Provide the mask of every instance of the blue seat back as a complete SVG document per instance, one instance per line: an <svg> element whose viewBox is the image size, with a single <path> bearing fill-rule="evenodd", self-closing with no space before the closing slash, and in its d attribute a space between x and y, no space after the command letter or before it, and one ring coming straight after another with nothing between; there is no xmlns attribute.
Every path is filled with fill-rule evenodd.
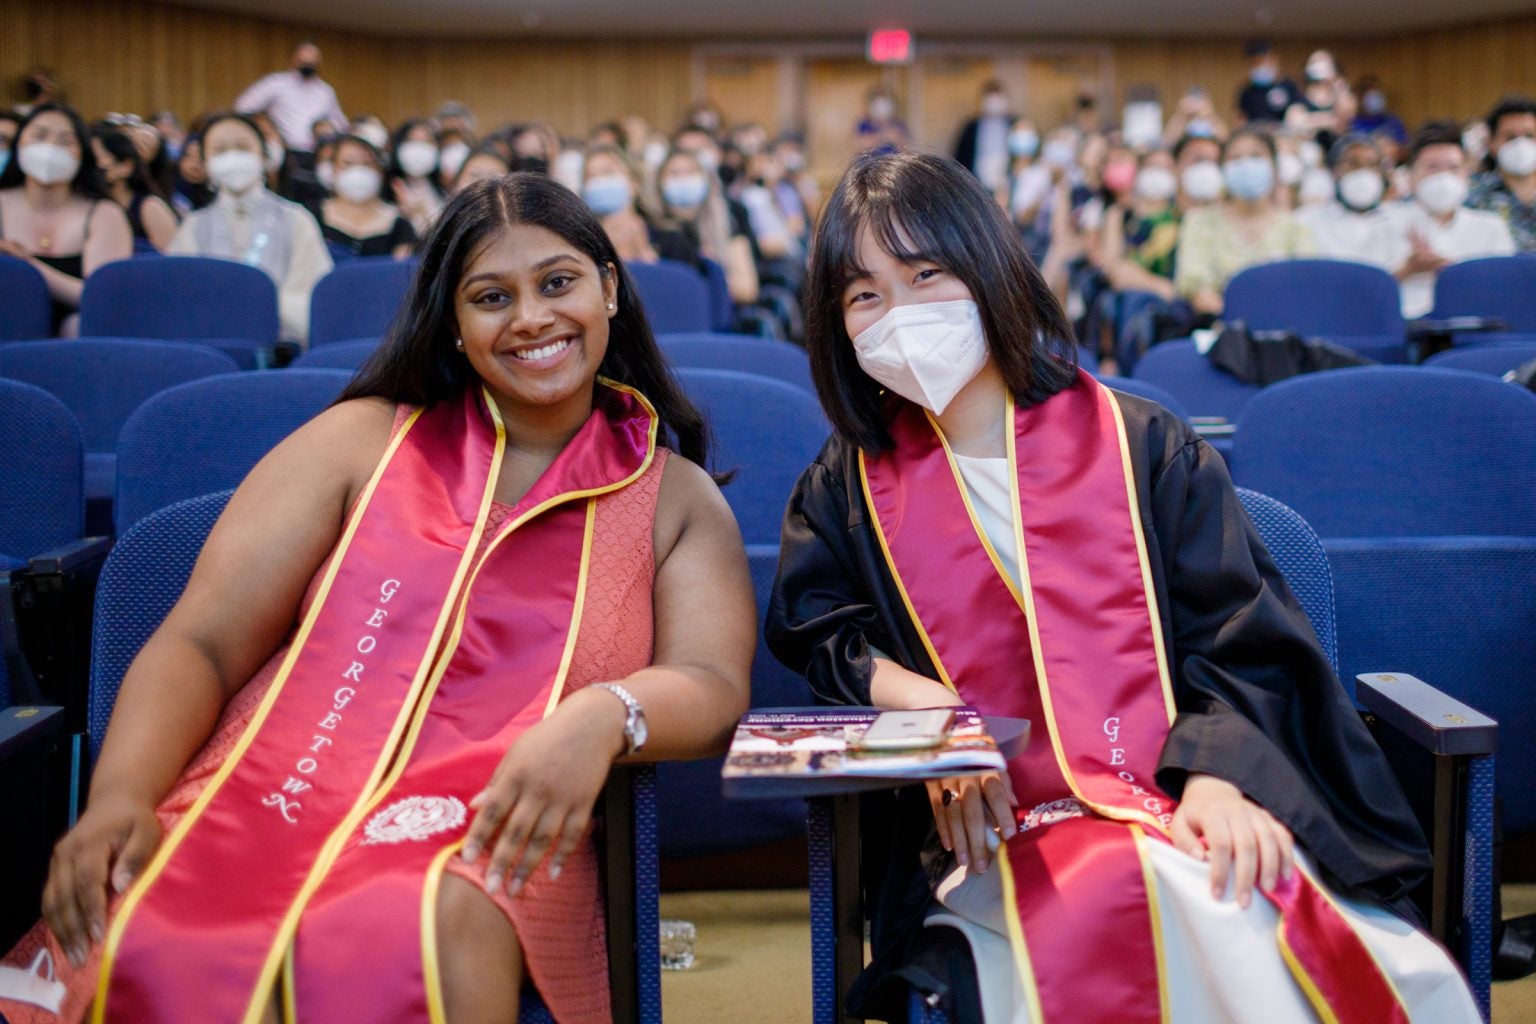
<svg viewBox="0 0 1536 1024"><path fill-rule="evenodd" d="M1436 353L1425 359L1424 365L1444 369L1455 369L1501 377L1506 373L1536 358L1536 337L1529 341L1490 342L1460 346Z"/></svg>
<svg viewBox="0 0 1536 1024"><path fill-rule="evenodd" d="M1297 510L1323 538L1470 535L1536 536L1536 465L1531 457L1536 430L1536 395L1481 374L1421 367L1364 367L1296 377L1267 387L1247 406L1236 428L1233 459L1238 483L1274 497Z"/></svg>
<svg viewBox="0 0 1536 1024"><path fill-rule="evenodd" d="M104 566L97 585L95 619L91 645L88 728L93 758L99 750L123 677L135 657L183 593L203 544L233 492L227 490L181 501L147 515L119 537Z"/></svg>
<svg viewBox="0 0 1536 1024"><path fill-rule="evenodd" d="M66 405L43 389L22 382L0 379L0 564L10 559L19 561L80 538L84 523L83 470L83 444L80 428Z"/></svg>
<svg viewBox="0 0 1536 1024"><path fill-rule="evenodd" d="M700 268L706 281L711 303L711 330L729 333L735 318L735 306L729 291L729 286L724 267L714 260L702 259Z"/></svg>
<svg viewBox="0 0 1536 1024"><path fill-rule="evenodd" d="M1334 584L1327 556L1322 543L1306 521L1292 509L1269 496L1243 488L1237 488L1237 494L1256 531L1298 602L1307 615L1321 647L1337 672L1339 666ZM1353 697L1354 676L1341 680Z"/></svg>
<svg viewBox="0 0 1536 1024"><path fill-rule="evenodd" d="M1146 381L1137 379L1107 375L1098 378L1101 383L1114 390L1156 402L1186 422L1190 421L1190 413L1182 401L1164 388Z"/></svg>
<svg viewBox="0 0 1536 1024"><path fill-rule="evenodd" d="M229 260L188 255L116 261L98 268L85 282L80 309L80 334L87 336L193 340L218 339L268 345L277 340L280 329L276 285L261 269Z"/></svg>
<svg viewBox="0 0 1536 1024"><path fill-rule="evenodd" d="M115 521L120 534L151 512L187 498L236 487L255 464L277 444L335 400L352 376L343 370L289 369L216 376L174 387L150 399L129 418L119 437Z"/></svg>
<svg viewBox="0 0 1536 1024"><path fill-rule="evenodd" d="M397 261L388 257L352 259L339 264L316 284L312 294L309 334L309 344L314 347L342 341L380 337L386 333L407 295L419 265L415 259Z"/></svg>
<svg viewBox="0 0 1536 1024"><path fill-rule="evenodd" d="M731 371L683 368L676 374L690 398L701 408L713 432L716 448L713 466L717 471L736 471L736 475L723 489L747 543L778 544L784 511L798 475L813 461L831 431L815 398L799 387L755 375Z"/></svg>
<svg viewBox="0 0 1536 1024"><path fill-rule="evenodd" d="M1399 287L1392 275L1377 267L1348 261L1309 259L1274 262L1250 267L1236 274L1226 285L1223 315L1227 321L1242 321L1252 330L1287 330L1306 337L1322 337L1348 346L1349 339L1395 337L1399 345L1405 339Z"/></svg>
<svg viewBox="0 0 1536 1024"><path fill-rule="evenodd" d="M46 282L40 271L27 262L8 255L0 255L0 330L0 341L47 338L52 335L52 303Z"/></svg>
<svg viewBox="0 0 1536 1024"><path fill-rule="evenodd" d="M356 370L377 350L381 339L368 338L356 340L334 342L310 349L302 354L291 364L294 368Z"/></svg>
<svg viewBox="0 0 1536 1024"><path fill-rule="evenodd" d="M705 333L660 335L657 339L663 351L676 366L706 369L734 370L772 378L801 388L814 395L814 391L808 355L803 349L785 342L744 335Z"/></svg>
<svg viewBox="0 0 1536 1024"><path fill-rule="evenodd" d="M193 344L126 338L84 338L64 340L27 342L0 347L0 376L25 381L47 390L69 407L80 427L87 453L115 453L121 426L137 407L154 395L173 386L217 374L238 372L239 366L226 352Z"/></svg>
<svg viewBox="0 0 1536 1024"><path fill-rule="evenodd" d="M1248 402L1260 389L1258 385L1243 381L1213 366L1207 357L1197 350L1193 341L1176 339L1153 346L1137 362L1132 379L1157 385L1179 399L1192 416L1219 418L1235 423Z"/></svg>
<svg viewBox="0 0 1536 1024"><path fill-rule="evenodd" d="M1536 257L1527 254L1516 256L1492 257L1465 261L1445 267L1436 278L1434 316L1440 318L1475 316L1503 320L1507 331L1536 334Z"/></svg>
<svg viewBox="0 0 1536 1024"><path fill-rule="evenodd" d="M708 284L698 270L685 264L664 260L653 264L627 263L625 269L634 284L654 333L707 332L713 327L712 303Z"/></svg>

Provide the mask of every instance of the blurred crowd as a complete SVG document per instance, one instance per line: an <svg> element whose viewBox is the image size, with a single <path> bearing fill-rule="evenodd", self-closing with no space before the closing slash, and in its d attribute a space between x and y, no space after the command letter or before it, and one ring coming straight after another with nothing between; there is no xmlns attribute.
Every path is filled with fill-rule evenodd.
<svg viewBox="0 0 1536 1024"><path fill-rule="evenodd" d="M155 252L218 255L263 267L278 284L285 334L304 338L309 290L336 262L365 257L407 257L451 195L471 182L515 171L546 172L584 197L627 262L676 261L723 280L742 329L795 339L800 331L798 296L822 185L808 171L804 139L754 123L731 123L714 104L701 100L664 128L633 115L598 125L576 138L540 121L482 129L471 109L457 101L392 126L370 113L347 113L322 72L320 49L307 41L294 48L289 66L252 84L225 110L184 124L173 114L108 114L87 127L45 71L29 76L27 104L0 115L0 252L33 262L49 281L59 330L66 333L85 278L106 261ZM1247 46L1250 71L1226 108L1205 89L1191 89L1167 112L1154 101L1110 111L1086 88L1063 124L1040 124L1019 108L1001 82L986 85L974 117L958 129L953 155L992 190L1077 322L1081 338L1124 371L1148 345L1210 323L1221 315L1223 286L1236 272L1257 263L1307 256L1371 262L1399 279L1405 317L1428 313L1436 271L1455 260L1536 249L1536 100L1508 97L1470 125L1435 121L1412 130L1392 111L1386 85L1368 75L1352 80L1327 50L1314 52L1294 79L1265 42ZM912 145L896 94L877 88L852 129L851 149L893 149Z"/></svg>

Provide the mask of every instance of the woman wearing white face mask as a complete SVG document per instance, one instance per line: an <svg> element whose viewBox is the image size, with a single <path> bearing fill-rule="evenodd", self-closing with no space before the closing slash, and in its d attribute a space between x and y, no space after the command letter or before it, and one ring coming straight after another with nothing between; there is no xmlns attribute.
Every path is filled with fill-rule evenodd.
<svg viewBox="0 0 1536 1024"><path fill-rule="evenodd" d="M1462 147L1460 133L1452 124L1429 125L1415 137L1410 148L1409 165L1413 202L1405 204L1395 219L1407 255L1395 272L1401 284L1402 309L1405 319L1426 316L1432 309L1435 276L1447 265L1469 259L1512 254L1517 250L1509 227L1498 214L1464 208L1468 192L1466 155Z"/></svg>
<svg viewBox="0 0 1536 1024"><path fill-rule="evenodd" d="M1536 99L1526 96L1506 97L1494 107L1481 126L1487 131L1489 167L1472 179L1466 206L1472 209L1493 212L1501 215L1509 226L1518 250L1525 253L1536 253Z"/></svg>
<svg viewBox="0 0 1536 1024"><path fill-rule="evenodd" d="M588 206L599 218L623 260L650 263L663 259L689 262L690 247L679 231L661 228L647 210L651 205L643 194L643 176L631 157L618 146L601 144L587 149L584 165L584 178L581 194Z"/></svg>
<svg viewBox="0 0 1536 1024"><path fill-rule="evenodd" d="M1106 211L1101 240L1100 261L1111 287L1117 292L1144 292L1154 294L1164 302L1173 302L1179 296L1172 280L1182 218L1177 205L1178 180L1172 155L1165 150L1151 150L1140 158L1129 203L1116 203Z"/></svg>
<svg viewBox="0 0 1536 1024"><path fill-rule="evenodd" d="M723 267L731 300L738 305L751 305L759 299L759 282L751 242L734 224L717 176L707 172L694 153L673 148L656 171L662 212L667 223L675 224L697 253L697 257L688 261L697 263L699 257L712 260Z"/></svg>
<svg viewBox="0 0 1536 1024"><path fill-rule="evenodd" d="M301 342L307 339L310 297L314 284L334 266L315 218L304 207L279 197L262 186L265 171L263 139L256 125L244 115L223 112L207 120L202 140L209 179L218 192L213 204L190 214L177 231L167 254L212 256L242 262L262 269L277 284L281 325L284 337Z"/></svg>
<svg viewBox="0 0 1536 1024"><path fill-rule="evenodd" d="M390 257L402 259L409 255L416 238L414 230L397 208L383 199L383 164L379 153L365 140L355 136L343 136L336 144L333 158L335 195L323 202L321 223L323 235L336 258Z"/></svg>
<svg viewBox="0 0 1536 1024"><path fill-rule="evenodd" d="M896 793L861 818L863 848L877 851L872 963L848 998L854 1016L901 1020L910 979L952 1018L985 1024L1075 1020L1285 1022L1339 1017L1342 996L1360 1020L1478 1021L1461 974L1442 949L1364 894L1408 892L1429 870L1429 854L1410 807L1243 510L1221 458L1162 406L1111 391L1074 366L1068 322L990 194L956 162L927 154L859 157L832 196L817 231L807 292L807 341L818 393L835 433L797 483L784 518L779 569L764 628L769 648L826 703L909 709L962 705L1032 721L1035 740L1000 773L940 779ZM1317 867L1363 891L1326 891Z"/></svg>
<svg viewBox="0 0 1536 1024"><path fill-rule="evenodd" d="M1340 138L1329 155L1332 172L1333 194L1326 203L1298 211L1297 218L1313 232L1319 258L1366 263L1394 273L1407 255L1402 235L1393 214L1383 204L1386 191L1384 155L1376 142L1368 136L1351 134Z"/></svg>
<svg viewBox="0 0 1536 1024"><path fill-rule="evenodd" d="M0 177L0 253L28 262L43 275L53 302L53 330L72 334L72 314L78 308L85 281L99 265L131 256L133 247L132 233L125 213L103 195L94 155L87 143L86 129L73 109L55 104L43 104L32 110L22 122L16 136L12 155Z"/></svg>
<svg viewBox="0 0 1536 1024"><path fill-rule="evenodd" d="M1221 315L1225 284L1239 271L1257 264L1311 255L1315 248L1310 231L1275 203L1277 150L1269 133L1247 126L1232 133L1222 148L1222 172L1227 200L1190 213L1183 222L1175 284L1180 292L1200 314Z"/></svg>
<svg viewBox="0 0 1536 1024"><path fill-rule="evenodd" d="M467 150L451 172L446 171L437 133L429 120L409 119L397 128L389 143L390 164L388 174L390 189L399 208L419 236L427 232L443 206L445 177L456 176L468 156Z"/></svg>

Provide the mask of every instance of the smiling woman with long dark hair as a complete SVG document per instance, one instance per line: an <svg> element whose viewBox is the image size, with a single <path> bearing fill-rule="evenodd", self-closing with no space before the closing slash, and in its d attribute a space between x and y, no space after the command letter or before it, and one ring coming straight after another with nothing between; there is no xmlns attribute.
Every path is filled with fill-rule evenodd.
<svg viewBox="0 0 1536 1024"><path fill-rule="evenodd" d="M853 991L854 1015L900 1020L909 983L967 1022L1405 1020L1476 1021L1476 1007L1446 953L1395 915L1429 864L1423 838L1395 780L1325 658L1307 620L1246 518L1220 457L1162 406L1109 390L1073 365L1067 320L993 198L958 162L923 154L860 157L834 192L817 230L808 286L807 337L817 389L836 434L798 483L784 520L780 566L765 631L772 650L828 703L913 708L972 704L987 714L1030 719L1031 743L1002 773L944 779L897 793L883 814L864 814L866 864L871 865L875 962Z"/></svg>
<svg viewBox="0 0 1536 1024"><path fill-rule="evenodd" d="M275 1021L274 984L300 1020L515 1020L520 986L532 983L561 1024L610 1020L601 898L589 825L593 803L614 759L692 758L721 751L746 703L755 629L745 555L731 513L702 463L709 444L705 424L667 372L635 294L601 227L578 198L543 175L519 174L466 187L437 220L405 307L378 354L335 405L285 441L249 474L211 535L183 597L128 670L95 773L89 808L59 845L45 898L46 922L12 956L22 966L47 942L68 980L61 1018L78 1021L94 997L113 1020L237 1019L251 1006ZM61 1019L0 999L11 1021Z"/></svg>

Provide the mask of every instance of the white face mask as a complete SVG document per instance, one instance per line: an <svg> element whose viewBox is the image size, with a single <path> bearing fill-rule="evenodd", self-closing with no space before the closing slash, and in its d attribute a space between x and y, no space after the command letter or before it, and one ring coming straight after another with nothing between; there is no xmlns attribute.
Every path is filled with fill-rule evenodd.
<svg viewBox="0 0 1536 1024"><path fill-rule="evenodd" d="M1220 197L1224 187L1224 178L1221 168L1213 161L1203 161L1191 165L1182 172L1181 185L1186 197L1197 202L1210 202Z"/></svg>
<svg viewBox="0 0 1536 1024"><path fill-rule="evenodd" d="M337 194L343 198L355 202L366 202L379 196L382 179L381 173L373 168L360 165L355 165L345 169L335 176L335 189Z"/></svg>
<svg viewBox="0 0 1536 1024"><path fill-rule="evenodd" d="M1314 140L1310 139L1301 142L1298 147L1297 154L1305 168L1315 168L1323 165L1325 155L1320 144Z"/></svg>
<svg viewBox="0 0 1536 1024"><path fill-rule="evenodd" d="M1536 140L1528 137L1510 139L1499 148L1497 159L1499 168L1505 173L1515 177L1524 177L1536 171Z"/></svg>
<svg viewBox="0 0 1536 1024"><path fill-rule="evenodd" d="M957 394L980 372L989 357L978 305L971 299L896 306L851 340L859 366L880 385L937 414L942 414Z"/></svg>
<svg viewBox="0 0 1536 1024"><path fill-rule="evenodd" d="M1009 104L1006 95L991 93L984 97L982 103L982 111L984 116L993 117L1007 116Z"/></svg>
<svg viewBox="0 0 1536 1024"><path fill-rule="evenodd" d="M1443 215L1451 212L1461 206L1467 196L1468 186L1466 179L1462 175L1449 171L1429 175L1418 182L1414 190L1415 199L1432 214Z"/></svg>
<svg viewBox="0 0 1536 1024"><path fill-rule="evenodd" d="M442 172L447 179L456 176L471 152L471 148L468 144L461 142L452 142L443 146L439 155L439 161Z"/></svg>
<svg viewBox="0 0 1536 1024"><path fill-rule="evenodd" d="M397 157L403 171L410 177L425 177L437 169L439 161L439 151L437 146L432 143L423 141L409 141L401 143L397 151Z"/></svg>
<svg viewBox="0 0 1536 1024"><path fill-rule="evenodd" d="M562 151L555 159L552 171L552 177L570 190L580 194L584 169L584 154L578 149L568 149Z"/></svg>
<svg viewBox="0 0 1536 1024"><path fill-rule="evenodd" d="M1297 191L1297 202L1299 206L1315 206L1328 203L1334 198L1336 191L1335 181L1331 173L1323 168L1310 168L1305 173Z"/></svg>
<svg viewBox="0 0 1536 1024"><path fill-rule="evenodd" d="M316 179L326 191L335 191L336 176L333 164L329 162L324 162L316 164Z"/></svg>
<svg viewBox="0 0 1536 1024"><path fill-rule="evenodd" d="M1278 178L1281 184L1289 187L1293 187L1299 184L1305 171L1305 165L1301 157L1294 153L1286 152L1280 152L1277 157L1277 164Z"/></svg>
<svg viewBox="0 0 1536 1024"><path fill-rule="evenodd" d="M653 170L659 167L665 160L668 153L668 145L660 140L646 143L643 152L643 159L646 165Z"/></svg>
<svg viewBox="0 0 1536 1024"><path fill-rule="evenodd" d="M1142 199L1159 202L1169 200L1176 194L1178 181L1173 172L1163 167L1151 166L1142 169L1137 173L1134 186L1135 194Z"/></svg>
<svg viewBox="0 0 1536 1024"><path fill-rule="evenodd" d="M1356 211L1365 211L1373 208L1379 204L1385 191L1385 183L1380 173L1367 167L1346 173L1338 179L1338 193L1341 200L1347 207Z"/></svg>
<svg viewBox="0 0 1536 1024"><path fill-rule="evenodd" d="M237 194L246 192L261 181L263 174L262 158L254 152L247 150L230 150L219 153L207 161L208 176L219 189Z"/></svg>
<svg viewBox="0 0 1536 1024"><path fill-rule="evenodd" d="M286 150L281 143L269 140L267 143L264 168L267 173L277 172L283 165L286 157Z"/></svg>
<svg viewBox="0 0 1536 1024"><path fill-rule="evenodd" d="M80 160L65 148L52 143L30 143L19 148L16 153L17 163L24 174L40 184L47 185L71 181L79 171Z"/></svg>

